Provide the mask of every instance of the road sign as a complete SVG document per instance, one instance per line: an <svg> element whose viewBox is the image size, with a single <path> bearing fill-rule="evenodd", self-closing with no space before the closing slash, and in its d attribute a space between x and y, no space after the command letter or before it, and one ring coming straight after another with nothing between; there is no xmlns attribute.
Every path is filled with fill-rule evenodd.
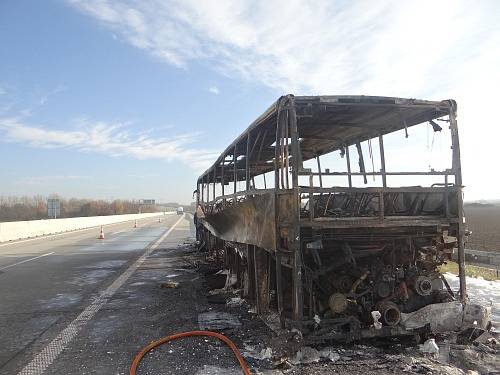
<svg viewBox="0 0 500 375"><path fill-rule="evenodd" d="M47 201L48 216L49 218L53 218L55 219L60 216L60 201L59 199L49 198Z"/></svg>

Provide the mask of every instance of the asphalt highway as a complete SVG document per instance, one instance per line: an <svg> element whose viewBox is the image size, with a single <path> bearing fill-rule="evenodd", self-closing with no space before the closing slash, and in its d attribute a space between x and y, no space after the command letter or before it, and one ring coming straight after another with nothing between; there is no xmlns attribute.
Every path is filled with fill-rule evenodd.
<svg viewBox="0 0 500 375"><path fill-rule="evenodd" d="M125 373L128 363L121 364L119 372L113 367L90 366L82 371L81 364L70 353L75 350L91 360L94 351L85 352L90 340L105 340L112 324L106 325L106 319L113 316L113 311L126 309L129 305L127 298L116 298L136 275L137 271L156 250L167 247L174 248L192 235L191 215L166 215L160 224L157 218L139 220L137 229L132 222L104 226L105 239L99 241L97 228L43 238L0 244L0 374L68 374ZM88 331L103 313L103 322L93 333ZM116 350L102 347L104 353ZM86 334L91 334L83 341L79 340ZM135 286L146 285L149 279ZM136 305L140 310L141 300Z"/></svg>

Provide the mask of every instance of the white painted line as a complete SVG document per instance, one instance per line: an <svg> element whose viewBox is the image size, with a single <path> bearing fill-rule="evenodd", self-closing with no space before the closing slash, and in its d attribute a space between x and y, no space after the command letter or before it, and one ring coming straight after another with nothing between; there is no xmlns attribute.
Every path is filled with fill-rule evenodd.
<svg viewBox="0 0 500 375"><path fill-rule="evenodd" d="M64 253L64 257L73 256L90 255L95 256L96 254L100 255L117 254L130 254L130 251L97 251L99 252L93 251L89 251L87 252L78 252ZM131 251L142 250L140 249L134 249Z"/></svg>
<svg viewBox="0 0 500 375"><path fill-rule="evenodd" d="M15 263L7 266L1 267L0 266L0 270L4 270L15 266L18 265L35 260L40 258L54 254L56 252L51 252L49 253L48 253L38 256Z"/></svg>
<svg viewBox="0 0 500 375"><path fill-rule="evenodd" d="M150 247L145 251L141 257L126 270L110 285L81 313L64 329L40 352L17 374L20 375L42 375L46 370L73 339L77 336L80 331L95 315L127 280L145 260L161 243L173 230L185 215L181 215L183 216Z"/></svg>

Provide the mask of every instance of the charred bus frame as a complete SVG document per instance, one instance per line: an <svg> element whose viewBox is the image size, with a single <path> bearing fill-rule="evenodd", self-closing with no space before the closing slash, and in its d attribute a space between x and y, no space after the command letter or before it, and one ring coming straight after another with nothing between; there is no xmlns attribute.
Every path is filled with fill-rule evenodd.
<svg viewBox="0 0 500 375"><path fill-rule="evenodd" d="M367 311L381 309L393 299L401 302L400 309L408 304L408 293L400 290L406 288L423 296L429 291L418 290L417 279L427 278L426 289L437 265L447 259L454 246L458 249L460 287L459 298L464 303L466 299L464 252L465 238L460 153L455 100L431 101L386 97L354 96L298 96L288 95L280 98L243 132L197 180L197 237L211 248L224 248L226 265L235 275L245 297L254 302L260 314L276 310L282 324L302 327L314 323L315 316L341 325L364 314L348 314L349 309L361 311L365 302ZM451 168L440 171L390 171L386 169L384 136L397 131L407 132L412 126L429 123L436 129L438 120L448 123L451 135ZM441 181L430 186L389 187L387 180L393 176L434 176ZM380 171L366 171L361 142L378 139ZM346 161L345 171L322 169L320 156L339 150ZM381 186L357 187L352 180L359 176L367 183L367 176L379 176ZM345 178L346 187L326 186L325 179L332 176ZM358 155L359 172L354 170L352 162L354 148ZM304 162L315 159L317 168L304 168ZM392 329L384 334L394 334L395 328L388 314L386 322ZM426 304L422 298L406 310L411 310ZM458 299L441 276L449 297ZM348 286L329 288L343 278ZM381 265L375 270L371 264L380 260ZM344 274L346 267L353 270L351 274ZM371 303L364 300L367 294L371 295Z"/></svg>

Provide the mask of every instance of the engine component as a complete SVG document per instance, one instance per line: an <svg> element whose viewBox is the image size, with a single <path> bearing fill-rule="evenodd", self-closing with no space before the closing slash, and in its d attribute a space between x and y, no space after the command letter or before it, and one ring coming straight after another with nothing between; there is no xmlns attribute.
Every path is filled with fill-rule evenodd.
<svg viewBox="0 0 500 375"><path fill-rule="evenodd" d="M401 318L401 312L398 306L394 302L386 301L381 303L378 309L380 312L382 317L382 321L386 324L390 326L395 326L400 322Z"/></svg>
<svg viewBox="0 0 500 375"><path fill-rule="evenodd" d="M342 313L347 309L348 305L348 301L345 295L341 293L333 293L329 298L328 303L331 311L338 314Z"/></svg>
<svg viewBox="0 0 500 375"><path fill-rule="evenodd" d="M354 282L351 288L350 293L355 293L359 285L367 278L370 273L370 271L366 271L359 279Z"/></svg>
<svg viewBox="0 0 500 375"><path fill-rule="evenodd" d="M375 284L374 288L377 295L381 298L385 298L389 297L392 293L392 289L390 283L384 281L380 281Z"/></svg>
<svg viewBox="0 0 500 375"><path fill-rule="evenodd" d="M337 291L344 293L350 292L349 291L353 283L351 277L347 275L342 275L338 277L336 277L333 281L333 285Z"/></svg>
<svg viewBox="0 0 500 375"><path fill-rule="evenodd" d="M433 289L432 285L432 281L429 277L425 276L418 276L415 280L414 287L415 291L420 295L422 296L426 296L430 295Z"/></svg>
<svg viewBox="0 0 500 375"><path fill-rule="evenodd" d="M405 281L402 281L399 286L399 294L401 298L405 301L406 301L409 299L409 295L407 285Z"/></svg>

